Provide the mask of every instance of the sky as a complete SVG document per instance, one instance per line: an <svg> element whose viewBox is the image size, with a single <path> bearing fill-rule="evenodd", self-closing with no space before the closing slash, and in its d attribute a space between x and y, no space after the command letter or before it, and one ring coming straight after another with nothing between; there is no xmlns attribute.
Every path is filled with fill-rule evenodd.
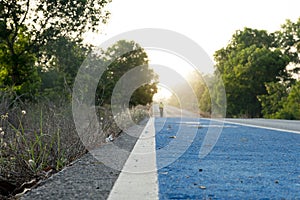
<svg viewBox="0 0 300 200"><path fill-rule="evenodd" d="M226 46L236 30L241 30L245 27L259 29L263 29L272 32L279 30L281 25L288 19L295 21L300 17L300 0L204 0L130 0L112 0L112 2L105 8L111 12L111 16L107 24L101 26L101 34L94 37L89 38L94 45L98 45L116 35L136 29L147 28L162 28L177 32L186 36L200 45L213 61L213 56L214 52ZM183 61L178 60L175 55L166 56L157 52L147 52L151 63L169 65L184 76L189 73L189 66ZM177 62L173 62L177 59Z"/></svg>
<svg viewBox="0 0 300 200"><path fill-rule="evenodd" d="M215 51L226 46L232 35L236 30L240 30L246 27L268 30L272 32L280 29L280 25L284 23L286 19L290 19L295 22L300 16L299 8L300 4L300 0L207 0L138 0L113 0L106 8L111 12L111 16L107 24L101 27L102 34L93 42L98 43L120 33L140 28L163 28L178 32L187 36L199 44L212 58Z"/></svg>

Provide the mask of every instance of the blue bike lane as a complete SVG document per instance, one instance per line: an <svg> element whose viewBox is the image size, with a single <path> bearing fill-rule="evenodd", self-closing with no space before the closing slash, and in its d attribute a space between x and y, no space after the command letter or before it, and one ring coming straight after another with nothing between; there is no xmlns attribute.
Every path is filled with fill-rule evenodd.
<svg viewBox="0 0 300 200"><path fill-rule="evenodd" d="M300 199L300 161L299 157L300 147L300 135L295 133L258 128L227 123L224 124L221 135L210 153L203 158L198 157L200 150L206 135L209 129L219 128L210 126L210 120L205 119L155 118L155 128L156 160L158 179L159 199Z"/></svg>

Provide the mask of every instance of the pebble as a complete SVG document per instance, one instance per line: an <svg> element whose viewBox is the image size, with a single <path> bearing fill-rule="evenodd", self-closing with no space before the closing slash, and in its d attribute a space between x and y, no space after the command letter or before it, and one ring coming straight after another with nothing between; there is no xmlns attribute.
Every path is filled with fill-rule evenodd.
<svg viewBox="0 0 300 200"><path fill-rule="evenodd" d="M204 186L199 186L199 188L204 190L205 189L207 188Z"/></svg>

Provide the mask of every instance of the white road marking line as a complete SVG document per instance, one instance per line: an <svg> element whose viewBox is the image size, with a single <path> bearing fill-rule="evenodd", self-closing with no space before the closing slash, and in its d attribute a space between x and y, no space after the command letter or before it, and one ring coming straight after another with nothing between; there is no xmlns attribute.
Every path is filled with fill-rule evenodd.
<svg viewBox="0 0 300 200"><path fill-rule="evenodd" d="M132 200L149 199L158 199L158 180L156 164L155 139L155 135L154 118L150 118L140 137L134 147L119 176L112 189L108 198L108 200L113 200L128 199Z"/></svg>
<svg viewBox="0 0 300 200"><path fill-rule="evenodd" d="M224 120L210 119L212 120L225 122L224 123L234 124L244 126L252 127L256 128L267 129L277 131L286 132L300 134L300 131L290 130L282 129L278 128L274 128L265 126L262 126L250 124L245 123L237 122L226 121L226 119L223 121Z"/></svg>

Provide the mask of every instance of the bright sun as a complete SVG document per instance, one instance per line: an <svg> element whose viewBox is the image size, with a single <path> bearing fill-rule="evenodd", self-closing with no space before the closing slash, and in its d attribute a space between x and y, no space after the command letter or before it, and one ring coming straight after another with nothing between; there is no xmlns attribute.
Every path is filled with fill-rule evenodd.
<svg viewBox="0 0 300 200"><path fill-rule="evenodd" d="M170 88L175 87L181 83L186 81L187 77L191 74L194 69L191 64L186 61L177 55L172 53L161 50L150 50L146 50L149 60L150 66L159 77L158 91L153 97L153 101L157 102L161 101L165 101L173 95Z"/></svg>
<svg viewBox="0 0 300 200"><path fill-rule="evenodd" d="M148 50L146 49L147 54L149 58L150 65L156 65L156 64L164 66L171 68L175 71L180 74L184 77L186 77L194 70L195 70L190 63L189 63L182 58L175 54L161 50ZM156 71L155 67L154 70L159 76L161 72L157 71Z"/></svg>

